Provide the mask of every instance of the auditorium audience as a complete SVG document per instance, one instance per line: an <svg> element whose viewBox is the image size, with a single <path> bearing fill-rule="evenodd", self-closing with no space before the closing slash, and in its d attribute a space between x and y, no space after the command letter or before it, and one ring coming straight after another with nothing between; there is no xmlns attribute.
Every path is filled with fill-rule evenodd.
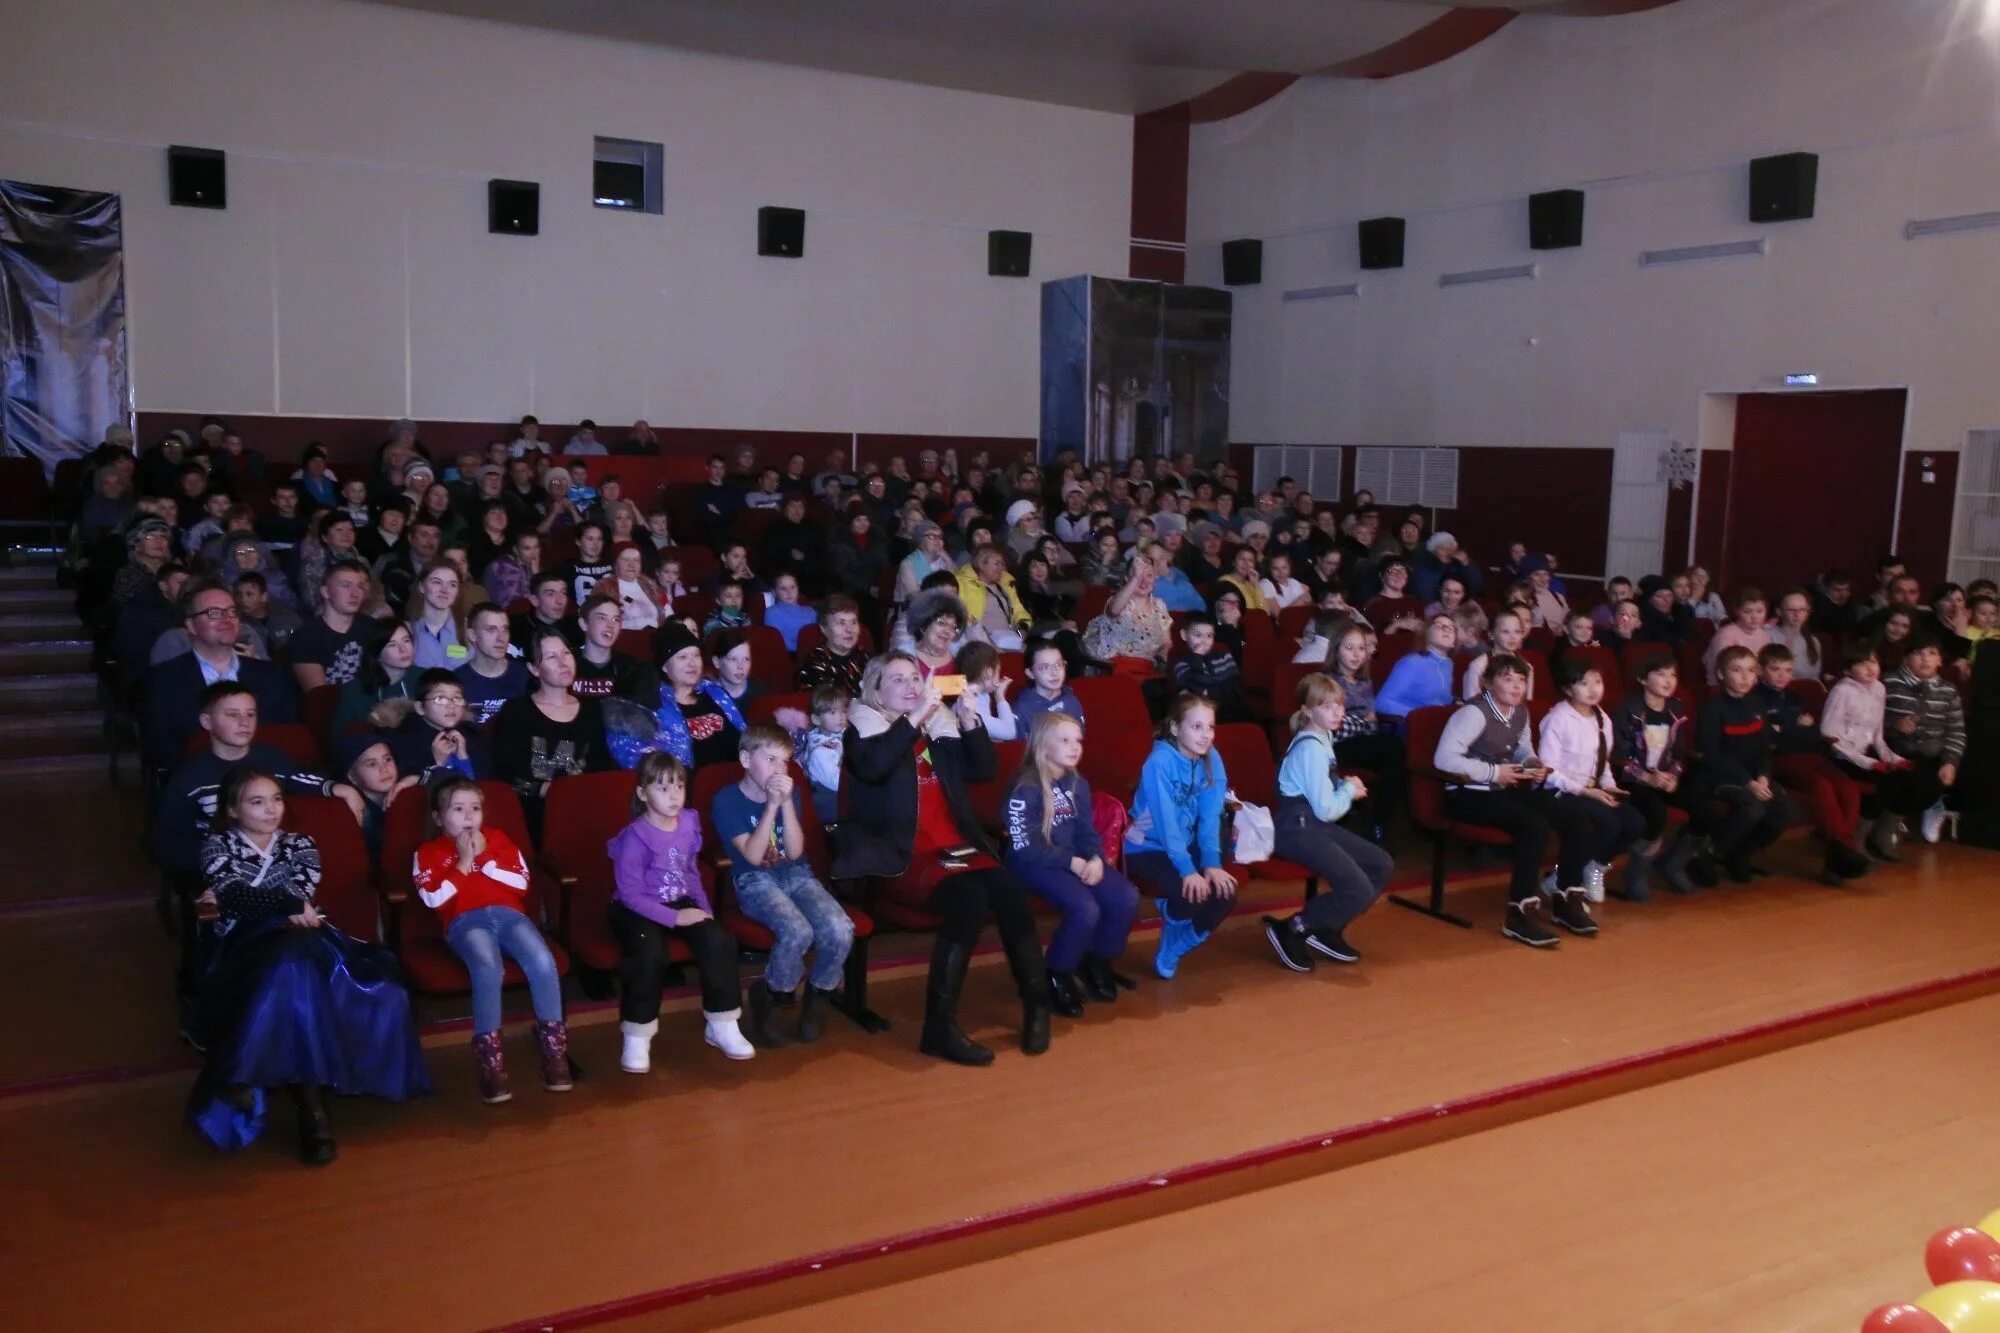
<svg viewBox="0 0 2000 1333"><path fill-rule="evenodd" d="M890 878L887 897L945 918L932 961L921 1048L961 1064L992 1059L956 1022L967 959L987 912L996 915L1023 1006L1023 1049L1046 1049L1049 1018L1111 996L1136 893L1105 852L1086 783L1079 678L1114 672L1166 721L1157 746L1096 803L1130 801L1124 864L1166 916L1154 970L1168 978L1233 905L1216 726L1295 710L1273 798L1277 856L1312 869L1323 890L1298 913L1265 918L1267 940L1294 970L1357 956L1343 933L1391 877L1383 836L1407 789L1400 720L1463 698L1433 756L1452 818L1511 836L1506 935L1539 946L1597 929L1589 903L1760 875L1757 855L1805 811L1826 849L1820 876L1840 883L1897 854L1903 819L1929 842L1950 828L1968 739L1962 695L1978 645L1999 631L1991 586L1926 585L1893 556L1865 601L1839 569L1771 601L1733 578L1719 590L1701 567L1605 581L1555 576L1555 556L1515 542L1488 597L1487 569L1416 512L1323 504L1287 478L1254 497L1188 458L1090 469L1065 455L1044 469L982 452L860 464L841 448L820 472L743 445L639 508L597 459L607 449L586 421L554 460L531 417L511 439L433 470L403 422L375 460L333 471L317 446L289 476L224 428L163 440L137 462L107 445L76 485L72 556L110 680L126 684L157 791L148 848L183 903L199 892L203 838L222 838L221 881L282 873L288 919L313 914L305 851L269 818L285 792L333 795L349 805L375 858L396 793L427 781L446 824L416 910L434 910L439 883L491 879L491 905L519 904L532 849L499 846L468 777L512 784L536 833L550 786L574 774L642 763L635 842L674 840L690 770L742 758L748 772L717 801L740 902L761 903L782 943L751 999L754 1033L811 1039L833 1001L853 927L802 860L801 818L837 823L832 870ZM714 919L698 877L684 877L652 945L628 939L623 1066L647 1066L670 933L696 945L712 1042L741 1059L752 1050L735 1026L734 937ZM472 965L482 1093L503 1093L495 981L505 950L482 946ZM257 1119L255 1080L205 1075L198 1113L226 1142ZM549 1086L568 1079L559 982L529 958ZM256 741L257 725L296 720L305 705L327 773ZM775 629L800 698L759 700L772 671L757 624ZM178 991L235 962L187 932ZM993 744L1025 738L1022 772L992 810ZM1044 960L1025 901L1031 892L1062 913ZM1561 693L1536 732L1527 721L1539 666ZM1423 644L1391 666L1376 637L1422 626ZM333 1153L321 1111L307 1110L305 1150L314 1161ZM1277 637L1279 612L1314 608L1296 651ZM537 925L510 905L507 940L529 953ZM1325 667L1269 699L1286 659ZM999 655L1018 650L1026 677L1012 701ZM223 939L255 917L232 887ZM1092 735L1092 759L1107 763L1131 738ZM784 776L795 746L813 809ZM640 422L617 450L659 452ZM965 678L955 700L927 691L933 676ZM914 653L868 657L902 630ZM1818 716L1810 683L1839 676ZM607 722L631 698L652 718ZM230 972L235 1000L264 981Z"/></svg>

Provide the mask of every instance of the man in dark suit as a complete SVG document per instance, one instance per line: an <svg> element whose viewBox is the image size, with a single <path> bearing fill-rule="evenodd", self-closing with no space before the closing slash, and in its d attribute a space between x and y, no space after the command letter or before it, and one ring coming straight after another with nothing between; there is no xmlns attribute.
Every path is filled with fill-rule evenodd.
<svg viewBox="0 0 2000 1333"><path fill-rule="evenodd" d="M182 615L193 651L148 668L141 681L142 754L147 765L164 773L180 761L188 737L200 728L201 698L208 686L222 680L235 680L248 688L257 699L259 720L268 723L289 723L298 721L298 694L286 672L276 665L240 654L237 643L242 627L232 594L217 582L205 580L188 586L182 597Z"/></svg>

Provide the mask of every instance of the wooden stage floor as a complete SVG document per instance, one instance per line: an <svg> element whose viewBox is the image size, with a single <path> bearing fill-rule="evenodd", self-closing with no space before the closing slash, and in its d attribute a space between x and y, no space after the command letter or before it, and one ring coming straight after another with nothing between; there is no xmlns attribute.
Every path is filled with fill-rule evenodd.
<svg viewBox="0 0 2000 1333"><path fill-rule="evenodd" d="M1281 1207L1263 1234L1256 1209L1296 1190L1383 1178L1383 1215L1329 1218L1329 1245L1294 1260L1327 1281L1358 1268L1354 1293L1320 1287L1326 1310L1381 1310L1379 1326L1493 1327L1491 1305L1590 1283L1590 1310L1605 1309L1599 1256L1674 1225L1690 1243L1639 1272L1676 1272L1700 1289L1736 1290L1768 1265L1747 1247L1717 1261L1703 1207L1682 1202L1697 1176L1685 1156L1596 1174L1619 1185L1601 1201L1570 1190L1608 1148L1538 1138L1515 1159L1449 1156L1565 1118L1648 1104L1646 1054L1926 985L1882 1017L1991 990L2000 928L2000 856L1946 846L1839 891L1787 878L1639 907L1607 904L1603 936L1535 954L1498 937L1496 889L1462 895L1483 928L1468 933L1382 906L1351 932L1367 962L1302 978L1279 969L1249 914L1185 963L1182 976L1058 1027L1052 1053L1030 1061L1004 1043L1016 1015L1003 967L989 959L968 982L967 1024L1003 1050L993 1069L960 1071L916 1055L921 975L883 977L875 1000L898 1030L873 1040L840 1023L821 1045L731 1065L701 1046L692 1013L666 1016L651 1077L618 1074L613 1014L580 1022L573 1045L591 1076L566 1098L533 1087L524 1033L511 1037L518 1092L509 1107L478 1106L462 1036L433 1041L437 1096L404 1108L346 1102L335 1108L342 1160L323 1172L292 1163L288 1126L233 1160L210 1152L179 1124L187 1073L0 1091L0 1328L567 1327L624 1316L632 1327L703 1327L829 1296L852 1302L819 1328L922 1326L871 1306L937 1282L1061 1263L1094 1232L1124 1235L1200 1215L1188 1209L1149 1219L1112 1208L988 1232L977 1249L908 1241L981 1232L964 1221L1068 1198L1417 1111L1374 1156L1293 1160L1294 1183L1256 1172L1190 1202L1229 1210L1245 1252L1277 1252L1288 1241ZM1868 1184L1873 1151L1839 1139L1859 1122L1824 1115L1828 1156L1781 1182L1803 1209L1825 1189L1824 1226L1862 1231L1907 1269L1930 1230L1999 1207L1977 1166ZM11 1010L58 1014L0 1038L0 1080L18 1086L22 1069L70 1073L141 1058L135 993L84 972L64 990L8 985ZM1788 1083L1777 1076L1697 1117L1670 1108L1617 1135L1704 1152L1754 1142L1778 1170ZM1984 1082L1958 1080L1954 1077L1845 1081L1804 1064L1794 1091L1950 1118L1982 1115ZM56 922L0 916L0 976L88 953L87 941ZM1128 1297L1159 1297L1232 1272L1215 1250L1122 1268ZM1569 1111L1526 1097L1513 1129L1494 1089L1560 1085L1577 1072L1624 1060L1623 1076L1569 1089ZM1660 1065L1689 1088L1859 1039L1841 1036L1786 1056L1763 1053L1826 1031L1804 1028L1740 1048L1755 1061L1701 1076ZM1977 1011L1990 1052L1994 1007L1962 1004L1911 1030L1902 1021L1869 1031L1950 1033ZM1855 1312L1922 1287L1918 1279L1827 1296ZM1842 1208L1861 1189L1909 1192L1909 1212ZM1458 1124L1427 1109L1483 1096L1493 1103ZM795 1275L785 1264L827 1251L824 1278ZM867 1241L899 1237L891 1261L859 1260ZM1812 848L1783 845L1776 863L1803 871ZM980 1287L1020 1322L1038 1307ZM673 1303L677 1295L744 1287L709 1304ZM1392 1206L1399 1161L1415 1206ZM1282 1279L1245 1266L1274 1302ZM1794 1288L1812 1295L1821 1277L1801 1267ZM1368 1259L1329 1264L1346 1244ZM44 1023L74 1049L50 1050Z"/></svg>
<svg viewBox="0 0 2000 1333"><path fill-rule="evenodd" d="M1972 1223L2000 1204L2000 996L1977 999L1314 1178L735 1326L760 1333L939 1327L970 1331L1020 1329L1026 1309L1065 1327L1437 1330L1704 1333L1851 1332L1872 1307L1923 1292L1922 1244L1943 1226Z"/></svg>

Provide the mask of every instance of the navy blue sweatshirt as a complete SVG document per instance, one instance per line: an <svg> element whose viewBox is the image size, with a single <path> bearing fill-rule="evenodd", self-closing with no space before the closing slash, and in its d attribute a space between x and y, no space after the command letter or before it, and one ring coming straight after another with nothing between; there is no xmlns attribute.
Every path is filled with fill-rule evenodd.
<svg viewBox="0 0 2000 1333"><path fill-rule="evenodd" d="M1102 855L1102 845L1091 818L1092 794L1087 782L1074 773L1051 784L1053 814L1049 836L1043 837L1043 799L1040 784L1025 776L1010 792L1006 809L1007 842L1005 856L1009 866L1025 871L1046 870L1068 872L1072 858L1088 860Z"/></svg>
<svg viewBox="0 0 2000 1333"><path fill-rule="evenodd" d="M1773 731L1766 721L1763 702L1754 692L1737 698L1722 690L1706 698L1698 714L1696 744L1700 758L1695 772L1700 783L1709 787L1740 786L1769 775L1773 750Z"/></svg>

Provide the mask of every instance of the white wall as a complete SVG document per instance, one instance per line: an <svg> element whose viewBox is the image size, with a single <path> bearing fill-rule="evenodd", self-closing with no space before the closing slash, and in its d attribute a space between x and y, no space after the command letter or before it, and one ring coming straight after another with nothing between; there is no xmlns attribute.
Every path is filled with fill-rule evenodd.
<svg viewBox="0 0 2000 1333"><path fill-rule="evenodd" d="M9 0L0 29L0 176L123 195L135 385L140 409L492 420L521 414L690 426L1035 435L1038 421L1039 279L1126 270L1132 125L1127 117L591 39L337 0ZM666 215L639 217L589 204L593 134L664 142ZM175 142L229 152L228 210L169 208L163 147ZM540 237L488 235L485 181L492 176L541 182ZM767 203L809 210L803 261L757 258L755 209ZM985 231L996 226L1034 231L1034 281L987 277Z"/></svg>
<svg viewBox="0 0 2000 1333"><path fill-rule="evenodd" d="M1910 449L1956 451L1969 430L2000 422L2000 230L1910 243L1901 233L1907 219L2000 209L2000 3L1976 0L1683 0L1668 7L1613 19L1519 19L1471 51L1430 69L1384 82L1303 81L1267 105L1192 134L1189 281L1218 280L1221 239L1266 237L1263 286L1236 290L1231 432L1241 440L1611 447L1621 429L1662 427L1687 444L1698 438L1701 391L1771 388L1785 371L1817 371L1824 386L1910 386ZM1761 227L1747 222L1747 160L1794 149L1821 155L1815 219ZM1564 186L1588 191L1583 248L1535 254L1526 243L1526 195ZM1362 275L1355 262L1355 220L1387 213L1409 218L1406 269ZM1648 269L1636 264L1639 250L1767 236L1769 256ZM1535 260L1539 279L1441 291L1438 273ZM1281 290L1357 279L1361 297L1281 304Z"/></svg>

